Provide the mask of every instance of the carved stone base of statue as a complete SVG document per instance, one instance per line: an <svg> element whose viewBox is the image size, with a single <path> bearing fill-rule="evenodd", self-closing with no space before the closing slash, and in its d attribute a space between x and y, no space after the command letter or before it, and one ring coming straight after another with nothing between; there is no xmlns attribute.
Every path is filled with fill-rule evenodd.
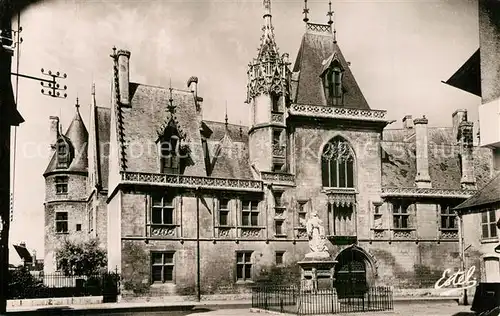
<svg viewBox="0 0 500 316"><path fill-rule="evenodd" d="M306 258L298 263L301 268L301 284L303 289L307 291L314 291L320 289L333 288L334 282L334 268L337 261L331 259L330 255L327 252L326 255L321 252L311 253L315 255L309 258L306 254Z"/></svg>
<svg viewBox="0 0 500 316"><path fill-rule="evenodd" d="M305 257L305 258L310 260L311 259L323 260L327 259L331 259L331 257L329 253L325 251L321 251L323 252L311 252L306 254Z"/></svg>

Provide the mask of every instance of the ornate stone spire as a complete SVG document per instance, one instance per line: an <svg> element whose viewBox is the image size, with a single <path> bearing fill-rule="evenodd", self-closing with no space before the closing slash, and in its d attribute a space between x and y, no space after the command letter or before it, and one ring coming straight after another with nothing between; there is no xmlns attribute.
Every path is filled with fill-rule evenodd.
<svg viewBox="0 0 500 316"><path fill-rule="evenodd" d="M258 49L258 57L249 63L248 73L247 98L247 103L256 96L263 93L267 94L273 91L277 94L288 94L288 84L290 75L288 54L279 55L279 51L275 41L274 30L272 25L271 0L263 0L264 10L264 24L262 29L263 33L261 37L260 47Z"/></svg>

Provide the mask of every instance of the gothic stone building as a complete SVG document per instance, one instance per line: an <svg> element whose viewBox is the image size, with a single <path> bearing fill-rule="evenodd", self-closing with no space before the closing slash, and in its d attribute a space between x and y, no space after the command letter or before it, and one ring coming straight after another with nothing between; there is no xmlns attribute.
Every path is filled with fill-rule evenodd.
<svg viewBox="0 0 500 316"><path fill-rule="evenodd" d="M44 271L49 274L57 270L55 253L65 239L80 241L93 237L98 239L102 247L106 249L107 195L109 145L109 135L110 109L96 106L94 92L90 120L90 136L80 115L78 100L76 106L76 113L67 131L63 133L59 118L55 116L50 117L50 124L51 136L53 143L51 147L53 151L52 157L44 174L46 185L45 218L45 240Z"/></svg>
<svg viewBox="0 0 500 316"><path fill-rule="evenodd" d="M370 109L339 47L331 24L307 23L293 69L286 54L280 54L274 38L269 1L265 1L264 26L258 56L249 63L247 103L250 109L250 123L248 127L203 120L203 98L198 95L196 77L189 78L187 90L156 87L131 81L129 75L130 52L121 49L113 53L113 94L110 112L94 107L89 143L93 153L86 163L68 162L64 166L54 165L47 174L47 240L59 239L58 218L66 220L68 234L78 234L78 222L85 231L95 226L99 237L106 236L109 268L121 271L124 292L148 295L194 294L199 283L202 294L239 292L257 280L263 271L273 266L291 267L309 251L305 223L311 210L317 211L324 224L331 256L336 261L336 282L355 282L370 285L423 286L419 278L433 272L439 277L444 269L460 267L458 229L452 208L474 194L491 176L491 151L473 147L472 125L463 109L452 114L450 128L429 127L427 118L405 117L403 129L387 129L386 111ZM70 148L79 141L71 126L65 136L57 137ZM66 176L67 192L57 196L57 176ZM98 152L109 135L109 158L102 158ZM72 172L72 166L81 166L80 173ZM92 197L98 208L87 206ZM107 224L101 221L107 209Z"/></svg>

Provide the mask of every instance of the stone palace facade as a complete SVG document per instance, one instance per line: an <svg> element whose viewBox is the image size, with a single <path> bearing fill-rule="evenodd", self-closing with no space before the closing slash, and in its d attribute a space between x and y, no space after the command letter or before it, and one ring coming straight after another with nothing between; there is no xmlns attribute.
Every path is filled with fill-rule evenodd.
<svg viewBox="0 0 500 316"><path fill-rule="evenodd" d="M123 293L158 295L195 294L199 285L202 294L242 292L258 279L261 272L274 266L291 267L309 251L305 223L313 209L324 223L328 250L334 260L336 284L413 286L421 288L424 277L441 274L445 268L460 268L458 225L452 208L471 196L492 177L492 155L490 150L473 146L473 126L463 109L450 114L450 127L429 127L427 118L404 117L402 130L385 128L391 123L384 110L371 109L339 47L332 24L315 24L305 19L305 31L293 67L287 55L279 52L272 27L270 1L264 1L263 31L257 56L249 63L247 104L251 110L249 127L203 120L203 99L197 92L197 77L189 78L186 89L156 87L134 82L129 75L130 51L114 50L112 56L112 101L109 107L93 106L88 131L78 112L64 135L56 118L52 119L54 134L54 155L45 174L47 189L45 208L46 229L45 272L56 271L54 252L63 238L84 238L90 234L98 238L107 250L110 269L118 269L122 276Z"/></svg>

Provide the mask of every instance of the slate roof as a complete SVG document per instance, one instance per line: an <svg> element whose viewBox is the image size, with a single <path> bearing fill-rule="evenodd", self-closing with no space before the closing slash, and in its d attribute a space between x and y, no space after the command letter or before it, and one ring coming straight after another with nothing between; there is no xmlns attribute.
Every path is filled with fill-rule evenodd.
<svg viewBox="0 0 500 316"><path fill-rule="evenodd" d="M382 152L382 186L387 187L410 188L415 186L416 166L416 162L414 129L393 129L383 131L383 141L381 142ZM428 127L429 155L429 172L433 188L446 189L460 189L461 169L458 155L460 147L452 142L453 136L453 132L452 128L438 128ZM474 160L474 170L477 187L483 186L491 177L491 150L485 148L475 147L473 152Z"/></svg>
<svg viewBox="0 0 500 316"><path fill-rule="evenodd" d="M95 120L96 118L95 126L97 126L97 136L99 164L98 169L98 181L104 189L108 189L109 163L109 154L110 130L111 112L109 108L101 107L95 107L96 111Z"/></svg>
<svg viewBox="0 0 500 316"><path fill-rule="evenodd" d="M338 45L334 40L332 33L327 31L319 32L313 31L308 28L303 37L295 63L293 71L298 78L298 82L292 84L292 90L296 93L292 97L295 103L303 104L322 105L327 105L322 82L320 76L323 72L324 64L329 59L336 53L337 58L344 70L343 79L343 88L347 91L344 95L344 106L348 108L370 109L368 104L361 91Z"/></svg>
<svg viewBox="0 0 500 316"><path fill-rule="evenodd" d="M183 144L188 144L191 151L190 156L192 162L185 168L184 175L205 176L206 174L200 131L200 116L197 111L193 93L188 91L172 89L172 97L175 110L173 116L168 109L170 94L169 89L130 82L130 106L121 107L123 142L124 147L125 171L159 173L160 159L157 142L162 134L166 125L173 119L181 135Z"/></svg>
<svg viewBox="0 0 500 316"><path fill-rule="evenodd" d="M70 144L74 153L72 161L68 168L57 168L57 153L54 152L47 168L44 173L45 176L48 173L59 171L86 172L88 171L88 132L82 119L79 111L77 107L75 116L65 134L60 136L65 138L66 142Z"/></svg>
<svg viewBox="0 0 500 316"><path fill-rule="evenodd" d="M479 190L476 194L459 205L454 210L460 211L471 210L475 209L486 208L492 205L500 202L500 173L490 181Z"/></svg>
<svg viewBox="0 0 500 316"><path fill-rule="evenodd" d="M228 124L226 129L225 123L210 121L203 121L213 132L207 140L208 146L210 170L210 175L214 177L248 179L252 179L253 177L250 167L249 159L248 140L248 128L244 126Z"/></svg>

